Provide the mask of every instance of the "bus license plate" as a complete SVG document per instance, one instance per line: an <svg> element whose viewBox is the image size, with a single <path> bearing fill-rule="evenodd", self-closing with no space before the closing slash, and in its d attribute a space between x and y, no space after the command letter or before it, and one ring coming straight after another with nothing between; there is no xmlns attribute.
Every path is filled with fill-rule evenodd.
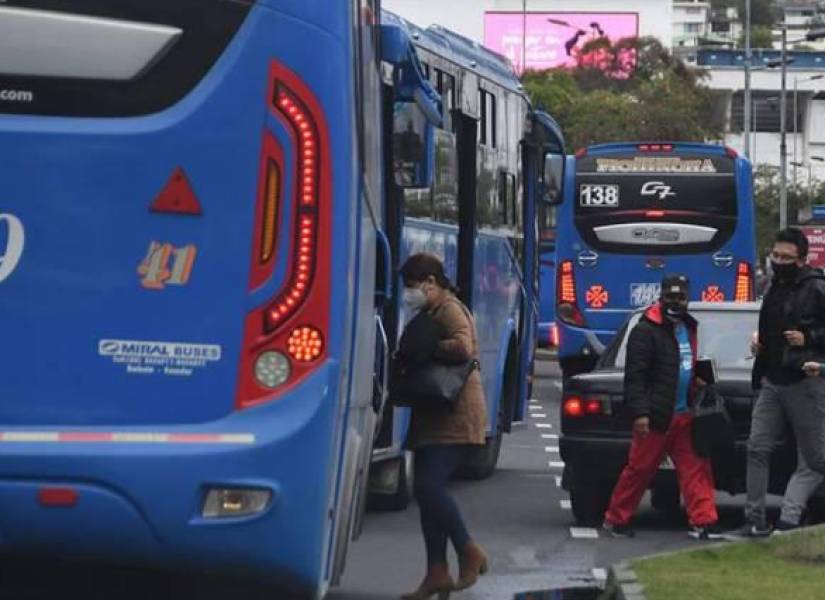
<svg viewBox="0 0 825 600"><path fill-rule="evenodd" d="M662 461L659 466L659 470L674 470L675 466L670 456L666 456Z"/></svg>
<svg viewBox="0 0 825 600"><path fill-rule="evenodd" d="M580 206L587 207L619 207L619 185L615 184L581 184L579 190L579 196Z"/></svg>

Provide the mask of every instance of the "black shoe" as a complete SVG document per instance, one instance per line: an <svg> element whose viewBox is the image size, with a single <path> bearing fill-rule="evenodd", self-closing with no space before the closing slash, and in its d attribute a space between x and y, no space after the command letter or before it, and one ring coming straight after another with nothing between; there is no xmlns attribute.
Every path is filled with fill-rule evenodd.
<svg viewBox="0 0 825 600"><path fill-rule="evenodd" d="M748 521L740 528L730 531L724 533L722 539L734 541L737 540L741 540L763 538L770 536L771 532L771 528L765 524L756 523Z"/></svg>
<svg viewBox="0 0 825 600"><path fill-rule="evenodd" d="M779 535L799 528L800 526L796 524L785 521L780 518L780 519L775 522L772 534L775 535Z"/></svg>
<svg viewBox="0 0 825 600"><path fill-rule="evenodd" d="M615 524L605 520L601 529L611 537L616 538L631 538L635 536L635 532L629 524Z"/></svg>
<svg viewBox="0 0 825 600"><path fill-rule="evenodd" d="M688 533L689 537L699 540L720 540L725 539L722 531L716 522L715 523L702 526L692 526Z"/></svg>

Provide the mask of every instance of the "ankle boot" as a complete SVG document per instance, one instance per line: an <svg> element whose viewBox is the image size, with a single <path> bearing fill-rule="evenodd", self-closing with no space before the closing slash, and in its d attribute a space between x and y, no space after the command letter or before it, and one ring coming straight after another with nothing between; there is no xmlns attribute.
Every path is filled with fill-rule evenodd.
<svg viewBox="0 0 825 600"><path fill-rule="evenodd" d="M470 542L459 552L459 568L460 566L459 578L455 585L455 590L463 590L475 584L479 576L485 574L488 569L488 560L486 555L482 548L475 542Z"/></svg>
<svg viewBox="0 0 825 600"><path fill-rule="evenodd" d="M428 600L437 594L439 600L448 600L450 593L454 588L454 583L449 573L449 569L447 564L437 564L428 566L427 574L424 579L416 591L401 596L401 600Z"/></svg>

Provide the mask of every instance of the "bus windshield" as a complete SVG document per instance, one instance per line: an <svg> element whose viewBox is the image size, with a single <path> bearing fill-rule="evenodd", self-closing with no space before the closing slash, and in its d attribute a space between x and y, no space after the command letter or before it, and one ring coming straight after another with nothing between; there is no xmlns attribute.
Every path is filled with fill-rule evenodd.
<svg viewBox="0 0 825 600"><path fill-rule="evenodd" d="M715 251L729 240L735 229L737 213L737 193L733 159L727 156L612 154L608 156L586 156L576 161L574 222L579 233L593 249L620 253L643 254L680 254Z"/></svg>

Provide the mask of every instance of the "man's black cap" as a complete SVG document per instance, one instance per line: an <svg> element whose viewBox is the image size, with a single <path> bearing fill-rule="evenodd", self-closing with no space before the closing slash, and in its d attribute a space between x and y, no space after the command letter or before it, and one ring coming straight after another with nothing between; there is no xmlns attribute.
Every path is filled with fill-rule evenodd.
<svg viewBox="0 0 825 600"><path fill-rule="evenodd" d="M688 279L685 275L672 273L664 276L661 282L661 295L679 293L688 295L690 284Z"/></svg>

